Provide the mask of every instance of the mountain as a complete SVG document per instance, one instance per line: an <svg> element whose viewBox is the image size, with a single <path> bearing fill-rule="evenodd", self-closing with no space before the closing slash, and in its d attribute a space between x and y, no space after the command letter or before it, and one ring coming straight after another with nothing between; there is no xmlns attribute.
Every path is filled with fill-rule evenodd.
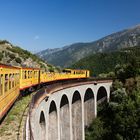
<svg viewBox="0 0 140 140"><path fill-rule="evenodd" d="M91 54L95 54L99 52L110 52L118 50L124 48L136 46L140 45L140 25L137 25L137 26L127 29L124 30L107 36L96 41L87 43L77 43L67 46L61 48L53 49L48 49L37 53L37 55L48 62L57 66L66 67L67 67L78 61L83 58Z"/></svg>
<svg viewBox="0 0 140 140"><path fill-rule="evenodd" d="M56 48L54 49L47 49L42 51L36 54L39 56L42 57L46 55L55 53L63 49L59 48Z"/></svg>
<svg viewBox="0 0 140 140"><path fill-rule="evenodd" d="M51 68L52 66L45 63L45 61L44 61L35 55L26 50L23 49L19 47L15 46L6 40L0 40L0 63L6 64L9 65L17 66L30 67L39 68L43 68L47 70L49 70L50 66Z"/></svg>

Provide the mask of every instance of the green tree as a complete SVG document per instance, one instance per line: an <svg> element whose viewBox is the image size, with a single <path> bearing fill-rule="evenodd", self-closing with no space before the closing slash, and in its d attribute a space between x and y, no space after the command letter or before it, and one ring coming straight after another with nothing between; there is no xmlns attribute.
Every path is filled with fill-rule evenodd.
<svg viewBox="0 0 140 140"><path fill-rule="evenodd" d="M116 89L115 94L112 95L112 102L106 104L102 107L100 109L98 113L99 119L99 120L92 123L92 124L86 133L87 134L86 136L87 140L94 140L98 139L103 140L139 140L140 138L140 91L138 90L134 90L131 95L126 94L126 92L123 93L123 90L117 90ZM100 131L98 130L101 130L101 137L98 137Z"/></svg>
<svg viewBox="0 0 140 140"><path fill-rule="evenodd" d="M2 52L1 54L0 52L0 62L2 60L3 56Z"/></svg>
<svg viewBox="0 0 140 140"><path fill-rule="evenodd" d="M21 64L22 60L18 57L14 60L18 63Z"/></svg>
<svg viewBox="0 0 140 140"><path fill-rule="evenodd" d="M12 60L13 59L15 58L15 54L10 53L9 56Z"/></svg>
<svg viewBox="0 0 140 140"><path fill-rule="evenodd" d="M102 140L103 138L103 134L104 136L105 131L103 127L103 123L99 117L95 119L92 124L87 130L86 133L86 137L85 135L86 139L87 140Z"/></svg>

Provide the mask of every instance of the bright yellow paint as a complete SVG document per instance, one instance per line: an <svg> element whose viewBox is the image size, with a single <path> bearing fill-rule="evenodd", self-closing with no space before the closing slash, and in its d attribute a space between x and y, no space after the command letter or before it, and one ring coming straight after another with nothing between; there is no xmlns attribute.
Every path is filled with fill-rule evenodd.
<svg viewBox="0 0 140 140"><path fill-rule="evenodd" d="M2 118L4 113L8 110L19 95L19 90L23 90L27 88L31 87L35 85L38 85L42 83L53 81L66 79L85 78L89 77L89 71L87 70L76 70L66 69L66 71L62 73L46 72L43 71L39 69L29 68L15 67L3 65L0 64L0 119Z"/></svg>

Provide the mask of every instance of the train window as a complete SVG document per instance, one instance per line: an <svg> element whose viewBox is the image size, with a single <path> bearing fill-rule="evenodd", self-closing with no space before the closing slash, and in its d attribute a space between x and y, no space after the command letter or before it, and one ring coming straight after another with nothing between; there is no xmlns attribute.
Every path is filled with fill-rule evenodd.
<svg viewBox="0 0 140 140"><path fill-rule="evenodd" d="M28 75L29 73L28 77L31 78L31 71L28 71Z"/></svg>
<svg viewBox="0 0 140 140"><path fill-rule="evenodd" d="M87 70L86 72L86 78L87 76Z"/></svg>
<svg viewBox="0 0 140 140"><path fill-rule="evenodd" d="M36 70L36 77L37 79L37 74L38 74Z"/></svg>
<svg viewBox="0 0 140 140"><path fill-rule="evenodd" d="M30 78L30 71L28 71L28 78Z"/></svg>
<svg viewBox="0 0 140 140"><path fill-rule="evenodd" d="M31 78L31 71L29 71L29 78Z"/></svg>
<svg viewBox="0 0 140 140"><path fill-rule="evenodd" d="M17 73L17 84L19 84L19 73Z"/></svg>
<svg viewBox="0 0 140 140"><path fill-rule="evenodd" d="M19 75L20 74L16 73L16 82L17 86L19 82Z"/></svg>
<svg viewBox="0 0 140 140"><path fill-rule="evenodd" d="M61 72L67 73L71 73L71 71L69 70L64 70Z"/></svg>
<svg viewBox="0 0 140 140"><path fill-rule="evenodd" d="M24 71L24 79L26 79L26 71Z"/></svg>
<svg viewBox="0 0 140 140"><path fill-rule="evenodd" d="M37 71L35 71L34 79L35 78L37 77Z"/></svg>
<svg viewBox="0 0 140 140"><path fill-rule="evenodd" d="M3 93L3 75L0 75L0 95L4 94Z"/></svg>
<svg viewBox="0 0 140 140"><path fill-rule="evenodd" d="M30 73L30 77L32 78L32 70Z"/></svg>
<svg viewBox="0 0 140 140"><path fill-rule="evenodd" d="M9 89L11 89L12 83L12 74L10 74L9 77Z"/></svg>
<svg viewBox="0 0 140 140"><path fill-rule="evenodd" d="M5 74L5 92L9 91L8 90L8 74Z"/></svg>
<svg viewBox="0 0 140 140"><path fill-rule="evenodd" d="M15 87L17 84L17 73L15 73Z"/></svg>
<svg viewBox="0 0 140 140"><path fill-rule="evenodd" d="M13 73L12 75L12 89L14 87L15 79L15 75Z"/></svg>
<svg viewBox="0 0 140 140"><path fill-rule="evenodd" d="M25 71L25 80L27 77L27 71Z"/></svg>
<svg viewBox="0 0 140 140"><path fill-rule="evenodd" d="M23 71L22 74L22 79L25 79L25 71Z"/></svg>
<svg viewBox="0 0 140 140"><path fill-rule="evenodd" d="M38 76L38 71L36 71L36 79Z"/></svg>

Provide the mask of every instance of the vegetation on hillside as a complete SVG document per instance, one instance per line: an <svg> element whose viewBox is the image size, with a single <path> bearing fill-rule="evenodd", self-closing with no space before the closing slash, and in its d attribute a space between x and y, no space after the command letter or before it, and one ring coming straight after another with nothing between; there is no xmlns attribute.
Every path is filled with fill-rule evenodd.
<svg viewBox="0 0 140 140"><path fill-rule="evenodd" d="M44 61L35 55L26 50L22 49L19 47L11 47L13 48L8 48L11 52L16 53L20 54L18 55L21 56L24 60L29 58L29 57L33 59L35 61L39 61L37 62L42 61Z"/></svg>
<svg viewBox="0 0 140 140"><path fill-rule="evenodd" d="M53 66L49 64L48 64L40 58L37 56L28 51L21 48L17 46L12 45L11 43L6 40L0 40L0 63L4 63L5 64L17 66L30 67L36 67L41 68L47 71L57 71L57 69Z"/></svg>
<svg viewBox="0 0 140 140"><path fill-rule="evenodd" d="M97 75L102 73L106 73L113 72L115 71L115 67L119 67L118 68L123 66L122 70L123 69L129 69L131 72L131 69L135 69L140 72L140 47L134 47L130 48L122 49L123 50L107 53L99 53L92 55L89 56L82 59L73 65L72 64L71 68L75 68L86 69L90 70L91 74L91 76ZM119 71L123 73L123 71L121 70Z"/></svg>
<svg viewBox="0 0 140 140"><path fill-rule="evenodd" d="M114 84L113 89L114 87L114 92L112 92L110 102L98 107L98 117L94 120L90 127L86 130L86 140L139 140L140 138L140 77L135 78L137 79L132 78L126 80L125 84L123 84L119 81L117 80Z"/></svg>
<svg viewBox="0 0 140 140"><path fill-rule="evenodd" d="M98 116L93 122L89 128L87 128L86 133L86 140L139 140L140 138L140 65L139 56L140 52L139 48L135 47L137 48L131 48L123 50L122 52L125 52L123 58L128 58L124 60L119 59L121 63L116 65L114 69L114 76L117 78L113 83L110 102L100 106L98 106ZM117 59L118 61L118 56Z"/></svg>

